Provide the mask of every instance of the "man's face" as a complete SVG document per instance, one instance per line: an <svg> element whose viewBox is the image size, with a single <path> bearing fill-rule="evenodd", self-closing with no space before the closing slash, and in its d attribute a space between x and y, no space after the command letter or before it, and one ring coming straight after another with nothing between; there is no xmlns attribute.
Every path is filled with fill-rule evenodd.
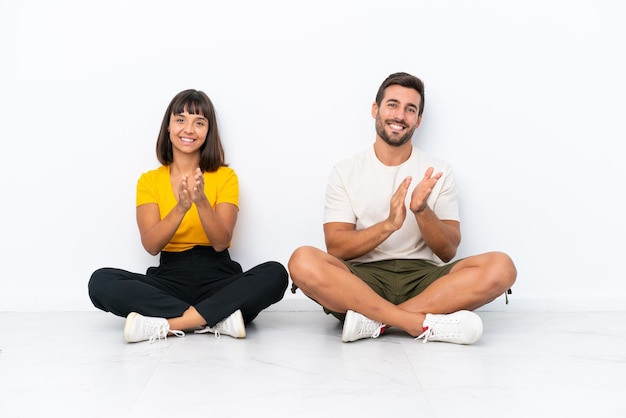
<svg viewBox="0 0 626 418"><path fill-rule="evenodd" d="M392 146L399 147L410 141L416 128L418 127L421 121L421 115L418 116L421 98L418 92L411 88L406 88L399 85L393 85L386 88L384 96L379 108L375 102L372 108L372 115L376 121L376 131L378 136L386 143Z"/></svg>

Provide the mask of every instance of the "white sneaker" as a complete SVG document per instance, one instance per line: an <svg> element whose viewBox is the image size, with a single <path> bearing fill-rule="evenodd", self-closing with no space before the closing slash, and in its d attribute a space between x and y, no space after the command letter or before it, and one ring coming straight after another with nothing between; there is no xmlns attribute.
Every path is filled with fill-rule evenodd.
<svg viewBox="0 0 626 418"><path fill-rule="evenodd" d="M460 344L471 344L477 341L481 337L483 330L483 326L481 318L476 314L470 311L463 310L448 314L427 314L423 324L424 332L415 339L423 339L423 343L430 341L436 341Z"/></svg>
<svg viewBox="0 0 626 418"><path fill-rule="evenodd" d="M368 318L363 315L351 310L347 310L345 318L342 333L342 342L350 342L365 338L377 338L380 334L384 332L385 325L379 322L374 321Z"/></svg>
<svg viewBox="0 0 626 418"><path fill-rule="evenodd" d="M212 327L207 326L203 329L194 331L195 333L200 334L210 332L215 334L216 338L218 338L222 335L227 335L236 338L244 338L246 335L245 327L242 314L240 310L237 310L227 318Z"/></svg>
<svg viewBox="0 0 626 418"><path fill-rule="evenodd" d="M138 342L148 340L152 343L157 340L166 339L168 334L171 333L178 337L182 337L186 334L182 331L174 330L170 330L169 324L165 318L147 317L139 314L135 312L131 312L126 318L123 335L126 341L130 343Z"/></svg>

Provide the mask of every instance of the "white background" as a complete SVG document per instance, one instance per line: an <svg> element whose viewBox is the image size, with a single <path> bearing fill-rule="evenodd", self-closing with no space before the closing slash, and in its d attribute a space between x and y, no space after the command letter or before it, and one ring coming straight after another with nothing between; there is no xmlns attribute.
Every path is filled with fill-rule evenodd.
<svg viewBox="0 0 626 418"><path fill-rule="evenodd" d="M419 147L452 163L460 189L463 241L457 257L498 249L511 254L519 270L510 309L613 309L626 307L624 167L623 150L626 137L626 92L624 50L626 7L622 1L326 1L87 1L0 1L0 138L2 142L0 238L0 311L68 311L93 309L86 291L91 271L106 265L141 272L158 261L142 250L135 221L135 186L140 173L158 166L154 148L163 113L172 96L186 88L205 90L216 106L228 164L239 174L241 210L231 253L246 269L270 259L286 264L294 248L308 243L323 248L322 217L325 183L333 163L372 145L375 131L370 109L380 82L392 72L405 71L421 77L427 86L424 119L413 140ZM301 294L287 294L284 303L307 299Z"/></svg>

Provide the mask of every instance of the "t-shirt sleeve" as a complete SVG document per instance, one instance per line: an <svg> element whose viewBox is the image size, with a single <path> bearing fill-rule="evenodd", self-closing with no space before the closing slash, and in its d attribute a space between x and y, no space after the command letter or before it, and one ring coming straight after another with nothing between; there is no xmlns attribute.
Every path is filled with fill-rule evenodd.
<svg viewBox="0 0 626 418"><path fill-rule="evenodd" d="M343 181L336 167L331 172L327 185L325 199L324 223L337 222L356 224L356 217L353 209L350 203L349 195L348 194Z"/></svg>
<svg viewBox="0 0 626 418"><path fill-rule="evenodd" d="M441 189L437 194L435 200L432 204L431 208L441 220L449 220L460 221L458 199L458 190L453 177L450 167L448 167L447 174L440 179Z"/></svg>
<svg viewBox="0 0 626 418"><path fill-rule="evenodd" d="M238 177L235 171L231 169L225 169L222 181L221 186L217 194L216 205L220 203L230 203L238 207L239 187Z"/></svg>
<svg viewBox="0 0 626 418"><path fill-rule="evenodd" d="M155 184L156 180L153 172L146 172L141 175L137 183L136 192L136 206L138 206L149 203L158 203L157 198L156 191L157 189Z"/></svg>

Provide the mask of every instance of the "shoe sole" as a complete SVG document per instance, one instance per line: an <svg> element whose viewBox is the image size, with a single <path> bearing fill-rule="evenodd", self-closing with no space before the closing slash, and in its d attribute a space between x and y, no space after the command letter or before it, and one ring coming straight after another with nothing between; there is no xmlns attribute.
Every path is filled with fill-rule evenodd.
<svg viewBox="0 0 626 418"><path fill-rule="evenodd" d="M245 338L246 334L245 327L243 319L243 316L240 310L238 310L234 313L235 315L237 320L237 324L242 324L241 328L236 331L238 331L237 335L233 335L234 338Z"/></svg>
<svg viewBox="0 0 626 418"><path fill-rule="evenodd" d="M131 312L127 317L125 323L123 334L126 341L130 343L135 342L130 339L130 331L132 327L132 323L133 323L138 314L135 312Z"/></svg>
<svg viewBox="0 0 626 418"><path fill-rule="evenodd" d="M352 328L353 326L354 315L348 313L352 311L348 311L346 314L342 330L342 342L346 343L351 342L356 340L352 340L348 339L348 334L347 330Z"/></svg>
<svg viewBox="0 0 626 418"><path fill-rule="evenodd" d="M482 319L476 314L472 312L473 316L472 322L474 323L474 332L472 336L468 336L466 342L463 343L465 344L472 344L479 340L482 336L483 332L483 326Z"/></svg>

